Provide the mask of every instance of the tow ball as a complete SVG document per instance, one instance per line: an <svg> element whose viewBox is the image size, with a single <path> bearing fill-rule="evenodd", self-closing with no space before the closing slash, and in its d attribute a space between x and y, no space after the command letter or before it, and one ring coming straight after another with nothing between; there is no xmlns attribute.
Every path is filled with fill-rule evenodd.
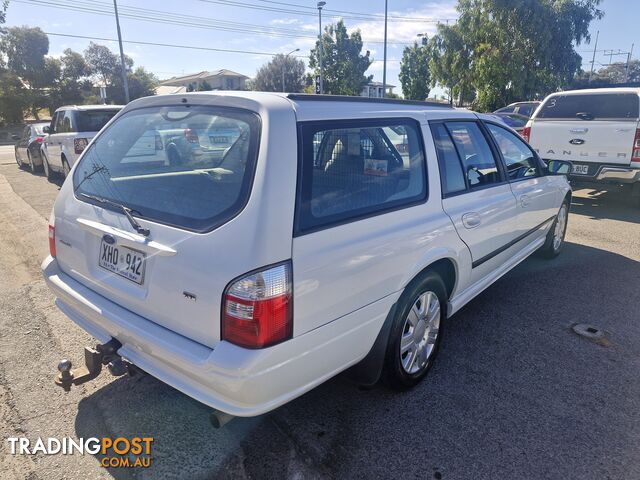
<svg viewBox="0 0 640 480"><path fill-rule="evenodd" d="M59 362L58 367L59 372L55 379L55 383L66 391L70 391L72 385L79 385L94 379L101 373L103 365L106 365L112 375L119 376L129 373L131 375L135 374L137 370L134 365L124 360L117 354L117 350L122 346L116 339L112 339L104 344L98 344L95 348L85 347L85 366L73 369L71 361L65 359Z"/></svg>

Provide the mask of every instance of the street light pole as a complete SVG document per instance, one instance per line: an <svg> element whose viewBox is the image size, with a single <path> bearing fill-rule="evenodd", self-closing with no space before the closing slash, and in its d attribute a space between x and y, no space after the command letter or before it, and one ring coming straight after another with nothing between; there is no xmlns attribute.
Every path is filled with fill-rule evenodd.
<svg viewBox="0 0 640 480"><path fill-rule="evenodd" d="M591 67L588 79L588 83L591 83L592 78L594 71L595 62L595 58L597 50L598 39L599 37L599 29L597 32L594 48L593 55L591 63Z"/></svg>
<svg viewBox="0 0 640 480"><path fill-rule="evenodd" d="M320 78L320 94L324 94L323 85L323 56L322 33L322 9L326 4L325 0L317 2L317 6L319 14L319 56Z"/></svg>
<svg viewBox="0 0 640 480"><path fill-rule="evenodd" d="M286 62L288 58L291 54L300 50L299 48L296 48L284 56L282 68L282 93L286 92L285 85L285 72Z"/></svg>
<svg viewBox="0 0 640 480"><path fill-rule="evenodd" d="M129 103L130 100L129 93L127 74L125 66L124 54L123 49L121 31L119 21L118 11L117 4L116 0L113 0L114 6L117 31L119 45L122 75L125 97L125 103Z"/></svg>
<svg viewBox="0 0 640 480"><path fill-rule="evenodd" d="M384 32L384 44L383 67L383 88L382 97L385 98L386 96L386 80L387 58L387 22L388 4L388 0L385 0L385 9Z"/></svg>

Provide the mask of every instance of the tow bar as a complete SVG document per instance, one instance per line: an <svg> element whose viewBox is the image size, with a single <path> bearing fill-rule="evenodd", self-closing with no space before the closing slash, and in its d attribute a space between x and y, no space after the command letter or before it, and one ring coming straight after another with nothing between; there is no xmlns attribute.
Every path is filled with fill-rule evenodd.
<svg viewBox="0 0 640 480"><path fill-rule="evenodd" d="M106 365L112 375L119 376L127 374L133 375L139 371L134 365L124 360L117 354L117 350L123 345L114 338L104 344L98 344L95 348L85 347L85 366L78 368L72 370L72 362L66 359L60 361L57 367L60 373L55 377L55 383L66 391L70 391L72 385L79 385L94 379L101 373L103 365Z"/></svg>

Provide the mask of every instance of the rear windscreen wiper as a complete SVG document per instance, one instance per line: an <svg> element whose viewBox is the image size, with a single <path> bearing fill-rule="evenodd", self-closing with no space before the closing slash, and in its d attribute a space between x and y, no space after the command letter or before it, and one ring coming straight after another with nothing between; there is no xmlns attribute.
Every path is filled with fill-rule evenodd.
<svg viewBox="0 0 640 480"><path fill-rule="evenodd" d="M118 208L124 213L127 218L129 222L136 232L146 237L150 235L150 230L142 227L135 219L131 213L139 213L122 204L97 196L80 192L82 193L78 194L84 197L95 201L99 203L107 204Z"/></svg>

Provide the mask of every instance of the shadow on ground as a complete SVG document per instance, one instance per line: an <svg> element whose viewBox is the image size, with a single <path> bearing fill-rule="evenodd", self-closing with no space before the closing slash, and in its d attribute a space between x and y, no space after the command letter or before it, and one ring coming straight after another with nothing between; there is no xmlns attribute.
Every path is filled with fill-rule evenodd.
<svg viewBox="0 0 640 480"><path fill-rule="evenodd" d="M145 472L111 471L117 479L131 476L196 478L237 477L262 478L314 477L319 478L385 477L456 478L640 478L640 418L637 413L640 408L640 325L637 312L640 263L606 251L570 243L556 260L529 259L483 293L449 321L439 358L427 379L411 391L396 393L379 386L365 392L339 376L270 414L252 419L236 419L219 431L209 427L207 408L151 377L120 378L81 401L76 421L77 436L150 436L155 437L153 466ZM610 343L607 348L575 335L569 327L576 322L589 322L607 331Z"/></svg>
<svg viewBox="0 0 640 480"><path fill-rule="evenodd" d="M633 197L630 190L613 190L586 188L577 191L572 198L571 213L584 216L595 220L610 219L634 223L640 223L640 197Z"/></svg>

